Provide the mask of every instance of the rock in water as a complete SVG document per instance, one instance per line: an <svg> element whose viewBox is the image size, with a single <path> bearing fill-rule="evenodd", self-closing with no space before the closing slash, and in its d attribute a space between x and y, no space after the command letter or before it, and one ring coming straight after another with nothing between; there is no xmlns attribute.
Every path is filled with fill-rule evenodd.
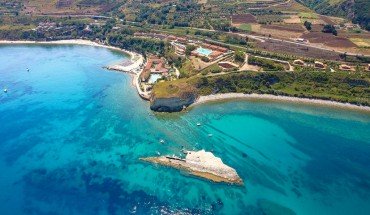
<svg viewBox="0 0 370 215"><path fill-rule="evenodd" d="M237 173L236 170L224 164L220 158L214 156L211 152L207 152L203 150L199 151L188 151L185 160L177 157L164 156L154 157L140 158L142 160L153 163L172 167L178 169L184 170L188 172L193 175L204 178L216 182L223 182L232 184L243 185L243 181L242 180Z"/></svg>

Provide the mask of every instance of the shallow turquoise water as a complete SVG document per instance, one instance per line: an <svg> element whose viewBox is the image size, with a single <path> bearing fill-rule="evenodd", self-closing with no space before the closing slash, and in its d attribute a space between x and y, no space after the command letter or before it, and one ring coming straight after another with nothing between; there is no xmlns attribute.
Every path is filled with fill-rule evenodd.
<svg viewBox="0 0 370 215"><path fill-rule="evenodd" d="M284 212L281 207L289 208L298 214L370 214L370 115L346 110L332 110L328 108L259 101L235 101L197 106L187 113L167 114L152 114L147 103L140 100L131 84L131 78L126 74L104 70L104 66L120 60L124 57L119 53L102 48L83 46L0 46L0 88L8 88L8 93L0 92L0 214L125 214L129 213L146 214L170 213L229 214L259 214L270 212ZM245 182L244 187L215 184L172 169L141 163L138 158L160 154L179 154L182 147L189 149L205 149L222 158L225 163L235 168ZM159 139L164 139L166 144L160 144ZM200 121L202 126L195 126Z"/></svg>

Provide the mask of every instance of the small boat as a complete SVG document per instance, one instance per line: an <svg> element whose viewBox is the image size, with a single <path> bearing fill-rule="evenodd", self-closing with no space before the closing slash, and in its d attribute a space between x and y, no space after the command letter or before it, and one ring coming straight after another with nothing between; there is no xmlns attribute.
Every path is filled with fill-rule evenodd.
<svg viewBox="0 0 370 215"><path fill-rule="evenodd" d="M164 143L166 142L162 139L161 138L159 142L163 144Z"/></svg>
<svg viewBox="0 0 370 215"><path fill-rule="evenodd" d="M28 73L30 70L28 67L27 69Z"/></svg>
<svg viewBox="0 0 370 215"><path fill-rule="evenodd" d="M208 134L208 137L212 137L214 135L212 134Z"/></svg>
<svg viewBox="0 0 370 215"><path fill-rule="evenodd" d="M201 126L201 122L200 124L198 121L197 126Z"/></svg>
<svg viewBox="0 0 370 215"><path fill-rule="evenodd" d="M6 88L3 90L5 92L3 93L7 93L7 89Z"/></svg>

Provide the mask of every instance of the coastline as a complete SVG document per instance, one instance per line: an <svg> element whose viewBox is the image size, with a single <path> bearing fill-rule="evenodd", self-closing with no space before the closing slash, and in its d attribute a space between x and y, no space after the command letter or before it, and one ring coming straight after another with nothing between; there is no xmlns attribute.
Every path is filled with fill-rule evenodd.
<svg viewBox="0 0 370 215"><path fill-rule="evenodd" d="M65 45L85 45L99 47L107 48L113 50L119 51L129 55L131 59L132 59L139 54L113 46L105 45L95 42L89 40L79 39L71 39L69 40L64 40L44 41L37 41L17 40L13 41L9 40L0 40L0 44L46 44Z"/></svg>
<svg viewBox="0 0 370 215"><path fill-rule="evenodd" d="M242 99L249 100L267 100L274 101L289 102L299 104L306 104L322 106L341 108L361 111L370 112L370 107L366 106L360 106L348 103L344 103L333 101L314 99L294 97L284 96L279 96L268 94L254 94L232 93L226 93L224 94L216 94L205 96L201 96L192 104L188 107L190 108L200 104L208 103L209 102L222 101Z"/></svg>
<svg viewBox="0 0 370 215"><path fill-rule="evenodd" d="M353 104L319 99L315 99L295 97L285 96L266 94L254 94L232 93L226 93L224 94L216 94L204 96L200 96L195 102L191 104L188 108L191 108L197 105L206 103L210 102L232 100L242 99L249 100L267 100L274 101L287 102L299 104L306 104L346 109L350 109L359 111L370 112L370 106L360 106ZM113 50L119 51L124 53L130 56L131 64L126 66L118 64L113 65L105 67L106 69L120 71L129 73L133 75L133 85L136 86L137 91L140 97L145 100L149 100L150 96L146 93L141 90L139 86L139 78L142 71L142 67L145 63L144 61L144 57L140 54L113 46L105 45L95 42L89 40L79 39L72 39L70 40L40 41L33 41L19 40L15 41L7 40L0 40L0 44L33 44L78 45L84 45L107 48Z"/></svg>
<svg viewBox="0 0 370 215"><path fill-rule="evenodd" d="M149 95L142 91L139 86L139 78L142 71L142 66L145 64L143 55L130 51L116 47L102 44L88 40L80 39L72 39L70 40L66 40L44 41L33 41L19 40L15 41L5 40L0 40L0 44L34 44L69 45L83 45L99 47L107 48L113 50L122 52L130 56L131 64L129 65L124 65L116 64L104 67L107 68L105 69L126 72L133 75L133 83L136 88L138 92L139 96L145 100L149 100Z"/></svg>

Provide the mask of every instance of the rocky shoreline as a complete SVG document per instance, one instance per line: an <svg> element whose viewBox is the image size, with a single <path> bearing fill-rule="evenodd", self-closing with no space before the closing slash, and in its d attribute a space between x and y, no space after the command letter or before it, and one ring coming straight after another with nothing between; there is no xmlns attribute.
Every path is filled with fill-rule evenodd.
<svg viewBox="0 0 370 215"><path fill-rule="evenodd" d="M211 152L207 152L203 150L199 151L190 151L186 152L186 158L184 159L177 157L164 156L154 157L141 158L141 160L152 163L170 167L181 170L185 171L192 175L210 180L211 181L220 183L221 182L231 184L240 185L244 185L242 180L237 173L236 170L224 164L220 158L214 156Z"/></svg>
<svg viewBox="0 0 370 215"><path fill-rule="evenodd" d="M179 97L161 98L157 98L154 96L151 97L150 102L151 102L150 106L151 110L158 112L179 112L183 110L187 107L196 102L197 97L196 94L189 94Z"/></svg>

